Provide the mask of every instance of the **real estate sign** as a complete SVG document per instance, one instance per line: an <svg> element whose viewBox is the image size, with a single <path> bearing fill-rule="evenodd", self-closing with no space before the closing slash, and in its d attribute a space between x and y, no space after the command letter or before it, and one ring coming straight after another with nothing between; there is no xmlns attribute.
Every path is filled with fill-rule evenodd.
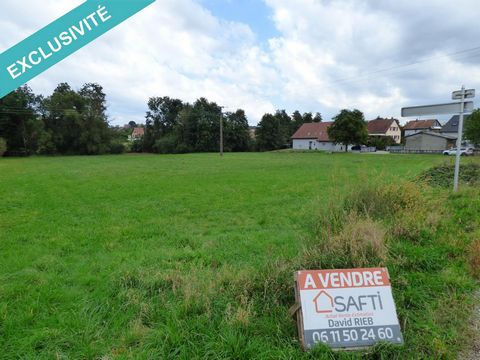
<svg viewBox="0 0 480 360"><path fill-rule="evenodd" d="M318 343L323 343L333 348L342 348L349 349L370 346L382 341L398 344L402 344L403 340L390 285L388 272L386 268L359 269L299 271L296 275L296 297L301 307L299 315L299 333L305 349L309 349Z"/></svg>

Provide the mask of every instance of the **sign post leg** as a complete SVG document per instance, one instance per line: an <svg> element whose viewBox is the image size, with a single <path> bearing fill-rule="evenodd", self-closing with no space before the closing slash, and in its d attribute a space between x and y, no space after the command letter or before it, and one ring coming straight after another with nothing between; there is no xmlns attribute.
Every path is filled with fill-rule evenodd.
<svg viewBox="0 0 480 360"><path fill-rule="evenodd" d="M456 157L454 177L454 192L458 192L459 176L460 165L461 155L461 151L463 131L464 114L465 94L465 86L462 86L461 105L461 109L459 119L459 123L458 132Z"/></svg>

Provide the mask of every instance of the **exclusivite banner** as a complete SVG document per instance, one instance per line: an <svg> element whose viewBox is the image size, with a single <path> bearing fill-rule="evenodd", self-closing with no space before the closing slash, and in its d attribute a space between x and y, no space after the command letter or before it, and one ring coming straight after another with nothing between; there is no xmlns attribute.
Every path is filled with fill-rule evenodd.
<svg viewBox="0 0 480 360"><path fill-rule="evenodd" d="M70 55L154 2L155 0L89 0L84 3L0 55L0 99L6 95L56 64Z"/></svg>

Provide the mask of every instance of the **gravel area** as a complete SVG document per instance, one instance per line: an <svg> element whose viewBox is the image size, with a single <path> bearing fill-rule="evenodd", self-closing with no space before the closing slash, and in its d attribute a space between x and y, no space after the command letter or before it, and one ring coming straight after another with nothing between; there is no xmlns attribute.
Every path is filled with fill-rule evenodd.
<svg viewBox="0 0 480 360"><path fill-rule="evenodd" d="M480 360L480 292L478 292L476 297L477 299L477 306L475 310L474 315L472 318L472 332L474 336L471 346L460 354L458 360Z"/></svg>

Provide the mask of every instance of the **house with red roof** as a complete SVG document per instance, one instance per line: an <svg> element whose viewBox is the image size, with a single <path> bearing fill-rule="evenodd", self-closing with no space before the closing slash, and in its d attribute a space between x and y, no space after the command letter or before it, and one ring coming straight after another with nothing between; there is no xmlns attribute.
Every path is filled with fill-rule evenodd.
<svg viewBox="0 0 480 360"><path fill-rule="evenodd" d="M390 137L398 144L400 144L402 139L401 132L400 124L398 120L393 118L387 119L382 118L378 117L377 119L372 120L368 122L367 126L368 132L370 136L381 137Z"/></svg>
<svg viewBox="0 0 480 360"><path fill-rule="evenodd" d="M135 127L132 132L132 133L129 137L129 141L135 141L140 140L144 137L145 131L146 130L142 127Z"/></svg>
<svg viewBox="0 0 480 360"><path fill-rule="evenodd" d="M317 150L334 152L339 151L345 151L344 145L340 144L334 144L328 135L328 129L334 122L321 122L319 123L305 123L297 130L291 138L292 140L292 148L298 150Z"/></svg>

